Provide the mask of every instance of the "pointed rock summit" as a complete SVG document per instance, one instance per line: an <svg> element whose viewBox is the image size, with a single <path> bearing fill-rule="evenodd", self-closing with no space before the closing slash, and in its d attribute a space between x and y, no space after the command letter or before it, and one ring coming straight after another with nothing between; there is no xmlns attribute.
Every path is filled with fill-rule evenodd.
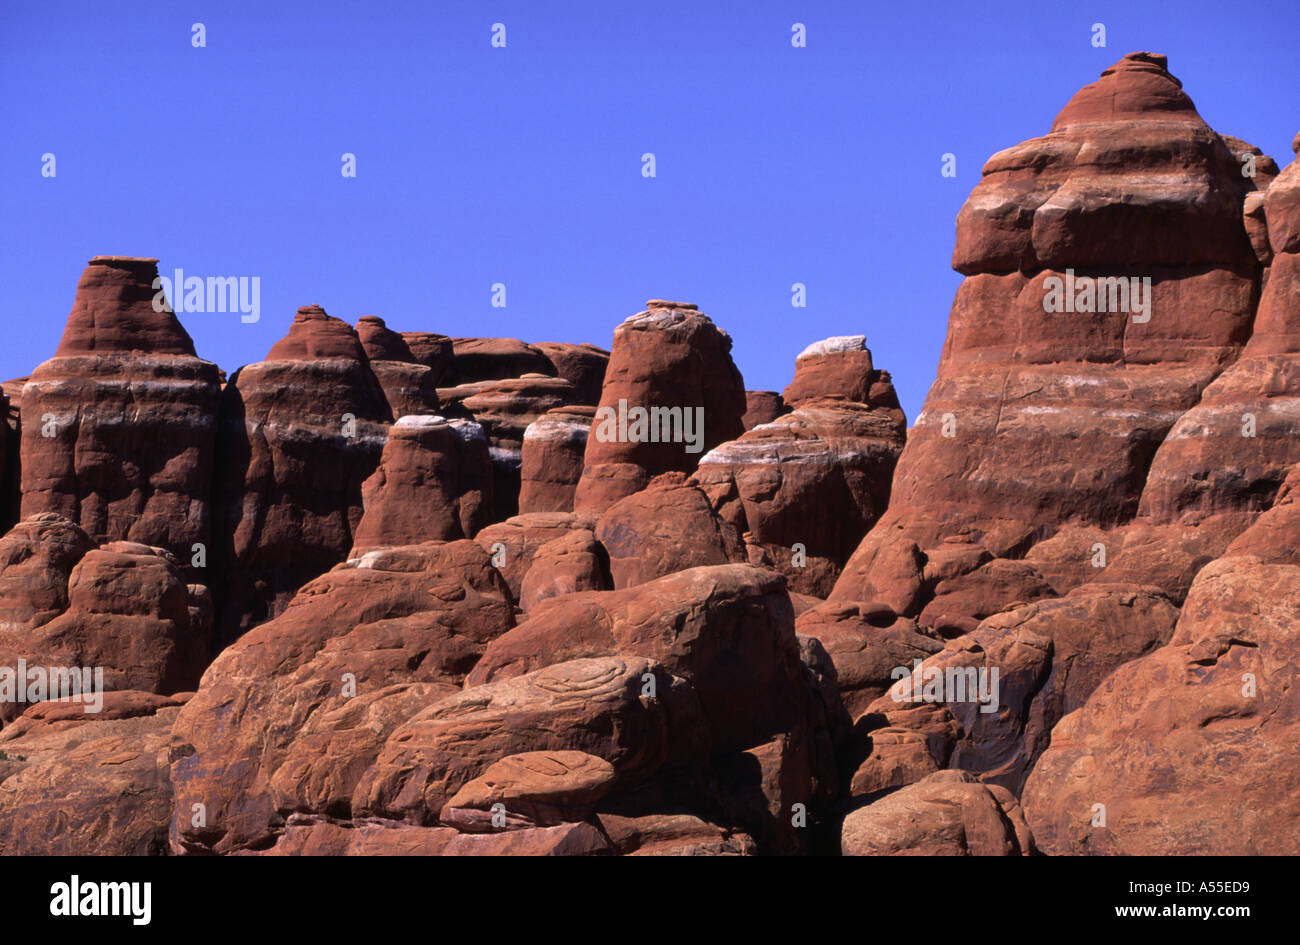
<svg viewBox="0 0 1300 945"><path fill-rule="evenodd" d="M335 358L354 360L364 360L365 354L358 333L347 322L328 315L321 306L313 304L299 308L287 334L273 345L266 357L265 361L300 360L315 360Z"/></svg>
<svg viewBox="0 0 1300 945"><path fill-rule="evenodd" d="M1099 80L1080 89L1058 115L1052 125L1053 132L1084 123L1130 121L1180 121L1198 124L1204 124L1192 101L1182 90L1182 82L1168 72L1168 60L1165 55L1146 52L1134 52L1126 55L1117 63L1103 71Z"/></svg>
<svg viewBox="0 0 1300 945"><path fill-rule="evenodd" d="M367 357L371 360L384 360L397 362L418 363L403 335L388 328L384 319L373 315L364 315L357 321L357 332Z"/></svg>
<svg viewBox="0 0 1300 945"><path fill-rule="evenodd" d="M120 256L95 256L90 260L79 281L72 309L55 356L60 357L91 354L139 352L152 355L196 355L193 342L164 299L160 299L158 312L155 301L161 291L153 285L158 276L157 259Z"/></svg>
<svg viewBox="0 0 1300 945"><path fill-rule="evenodd" d="M1080 90L1058 116L1049 134L994 154L984 166L983 179L960 212L953 268L966 275L1086 266L1219 264L1249 266L1249 244L1241 225L1242 199L1256 185L1243 174L1242 150L1207 126L1177 80L1165 70L1165 57L1135 52L1107 70L1099 81ZM1263 173L1276 173L1272 160L1262 158Z"/></svg>

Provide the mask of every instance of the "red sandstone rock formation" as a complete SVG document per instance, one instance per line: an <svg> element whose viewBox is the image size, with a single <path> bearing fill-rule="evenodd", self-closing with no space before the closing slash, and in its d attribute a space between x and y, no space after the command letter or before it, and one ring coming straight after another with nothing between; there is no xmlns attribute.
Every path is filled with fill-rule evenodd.
<svg viewBox="0 0 1300 945"><path fill-rule="evenodd" d="M187 695L176 698L124 691L106 694L103 709L99 714L59 711L59 704L46 702L30 707L15 723L0 731L0 815L0 856L165 855L174 798L168 774L168 733Z"/></svg>
<svg viewBox="0 0 1300 945"><path fill-rule="evenodd" d="M521 450L519 511L524 514L532 512L569 512L573 510L574 497L582 471L584 457L595 409L587 406L555 407L524 429Z"/></svg>
<svg viewBox="0 0 1300 945"><path fill-rule="evenodd" d="M543 546L574 531L593 531L597 523L593 517L569 513L543 513L539 512L514 516L503 522L493 524L480 531L475 539L492 557L493 564L502 575L516 601L521 599L523 581L531 569L535 557Z"/></svg>
<svg viewBox="0 0 1300 945"><path fill-rule="evenodd" d="M394 418L410 415L436 414L439 406L437 394L438 376L436 370L417 359L402 335L387 328L383 319L368 315L358 319L357 332L371 369L380 383Z"/></svg>
<svg viewBox="0 0 1300 945"><path fill-rule="evenodd" d="M573 344L549 342L540 342L534 346L543 353L554 366L557 375L573 384L577 404L596 405L599 401L610 356L610 352L591 344Z"/></svg>
<svg viewBox="0 0 1300 945"><path fill-rule="evenodd" d="M905 419L887 372L876 371L862 335L828 339L810 346L797 358L795 376L783 399L796 409L750 430L704 455L693 478L706 493L713 508L751 544L760 548L765 564L785 573L795 591L820 596L829 594L846 560L888 505L892 475L906 435Z"/></svg>
<svg viewBox="0 0 1300 945"><path fill-rule="evenodd" d="M887 393L883 388L889 388L889 374L875 370L871 351L865 347L865 335L831 337L807 346L796 359L794 379L781 395L780 404L797 407L804 401L832 398L861 403L887 403L893 389Z"/></svg>
<svg viewBox="0 0 1300 945"><path fill-rule="evenodd" d="M453 368L454 348L452 339L444 335L428 332L402 332L401 336L411 354L417 362L432 369L435 386L449 386L453 381Z"/></svg>
<svg viewBox="0 0 1300 945"><path fill-rule="evenodd" d="M958 771L942 771L848 815L843 822L841 844L843 856L919 855L934 856L1004 856L1027 855L1034 853L1033 840L1018 801L1007 789L979 783L972 775Z"/></svg>
<svg viewBox="0 0 1300 945"><path fill-rule="evenodd" d="M869 705L892 686L896 678L892 675L897 666L910 667L917 658L923 660L943 649L944 643L938 636L922 632L914 621L898 616L889 606L868 602L854 603L820 603L797 615L796 626L799 634L817 639L833 662L839 691L844 707L854 719L860 717Z"/></svg>
<svg viewBox="0 0 1300 945"><path fill-rule="evenodd" d="M1300 654L1300 174L1204 124L1159 55L1130 54L1070 100L1047 135L995 155L959 217L953 264L963 274L935 384L908 442L891 382L856 335L806 348L784 393L745 392L725 334L689 305L656 301L617 329L611 355L591 346L394 332L370 315L353 328L309 306L264 361L234 373L217 408L221 372L199 358L173 314L152 310L152 261L97 257L85 274L57 356L3 394L23 432L19 457L0 440L0 479L21 467L26 517L0 538L0 672L22 661L104 669L101 713L64 701L0 702L0 853L197 853L289 855L739 855L836 851L848 855L1297 853L1294 670ZM703 408L699 453L626 434L626 407ZM1133 311L1051 311L1052 280L1074 288L1119 276L1139 280ZM183 543L206 536L223 580L207 587ZM618 437L599 436L597 403L623 415ZM223 615L222 650L202 676L215 611Z"/></svg>
<svg viewBox="0 0 1300 945"><path fill-rule="evenodd" d="M207 581L206 572L192 565L195 543L210 544L210 503L219 392L218 366L197 357L191 339L169 308L155 309L157 260L102 256L93 258L82 275L56 356L37 367L22 390L22 518L53 511L78 523L99 541L125 539L166 548L185 564L195 580Z"/></svg>
<svg viewBox="0 0 1300 945"><path fill-rule="evenodd" d="M654 479L647 488L613 504L599 517L595 533L608 555L611 575L616 588L630 587L679 571L699 566L745 562L747 557L739 531L712 510L707 493L680 473L667 473Z"/></svg>
<svg viewBox="0 0 1300 945"><path fill-rule="evenodd" d="M65 668L80 675L76 692L134 690L167 695L194 687L208 659L210 620L199 599L207 588L186 585L177 560L164 549L120 540L98 546L79 526L54 512L31 516L0 538L0 667L13 676L7 688L0 684L0 726L12 721L34 703L76 693L54 691L56 682L43 682L39 691L19 695L13 685L23 685L15 669L21 659L27 666L40 667L47 680L53 680L52 668Z"/></svg>
<svg viewBox="0 0 1300 945"><path fill-rule="evenodd" d="M789 410L779 393L772 391L750 391L746 390L746 411L742 419L744 429L748 431L758 425L771 422Z"/></svg>
<svg viewBox="0 0 1300 945"><path fill-rule="evenodd" d="M594 532L586 529L574 529L541 545L536 551L520 585L518 604L521 610L528 611L541 601L582 591L609 589L611 581L607 576L607 554L597 541Z"/></svg>
<svg viewBox="0 0 1300 945"><path fill-rule="evenodd" d="M1060 598L1023 605L988 618L969 634L954 639L941 651L921 656L919 665L906 653L889 668L906 667L909 673L900 681L888 680L888 690L858 714L860 732L873 739L906 740L906 734L922 735L935 725L935 715L898 712L913 704L935 672L947 680L955 673L965 677L967 689L956 694L946 689L925 704L951 723L956 737L926 741L931 750L905 771L893 767L890 783L880 783L881 759L865 759L850 793L861 794L912 782L936 767L960 768L978 775L983 783L1000 785L1019 795L1029 771L1050 742L1052 731L1061 718L1083 702L1109 673L1169 642L1179 613L1162 594L1123 585L1085 585ZM993 700L985 704L971 694L986 680Z"/></svg>
<svg viewBox="0 0 1300 945"><path fill-rule="evenodd" d="M477 544L461 541L415 545L375 551L341 565L306 586L278 617L244 635L219 655L173 729L172 780L177 787L175 849L227 852L259 846L276 835L284 817L293 812L329 815L348 808L359 779L394 728L440 698L454 694L488 642L512 626L512 612L504 583ZM207 805L207 826L195 826L186 812L194 802ZM220 710L233 699L238 708Z"/></svg>
<svg viewBox="0 0 1300 945"><path fill-rule="evenodd" d="M1297 712L1294 679L1300 646L1300 566L1295 550L1300 544L1300 467L1295 466L1277 504L1236 540L1227 554L1198 572L1168 645L1124 665L1107 677L1080 708L1065 717L1051 732L1051 743L1030 775L1023 794L1026 812L1039 845L1049 854L1179 854L1296 855L1300 850L1300 825L1295 807Z"/></svg>
<svg viewBox="0 0 1300 945"><path fill-rule="evenodd" d="M1290 467L1300 461L1300 163L1291 163L1263 192L1258 208L1267 220L1271 260L1251 335L1240 357L1206 388L1199 403L1179 419L1156 453L1143 490L1138 520L1144 524L1198 526L1199 531L1214 534L1216 553L1272 502Z"/></svg>
<svg viewBox="0 0 1300 945"><path fill-rule="evenodd" d="M660 767L686 767L673 778L699 805L723 804L726 816L774 849L792 853L801 843L785 815L793 803L815 805L834 777L833 759L818 754L812 707L814 695L806 683L787 595L780 576L741 565L692 569L628 591L575 593L537 604L524 624L494 640L468 680L465 694L431 707L394 734L363 782L370 795L363 809L370 814L421 821L441 809L443 823L466 821L446 815L459 789L505 754L514 754L524 732L539 734L533 748L551 751L580 749L605 759L615 768L610 790L624 804L643 804L663 789L655 777ZM472 747L458 748L471 730L484 734Z"/></svg>
<svg viewBox="0 0 1300 945"><path fill-rule="evenodd" d="M378 469L362 484L364 512L354 534L354 557L368 549L388 545L410 544L430 540L450 540L473 537L484 526L491 501L492 475L488 441L480 425L471 421L430 416L403 416L390 429Z"/></svg>
<svg viewBox="0 0 1300 945"><path fill-rule="evenodd" d="M597 415L587 446L582 476L575 498L575 510L597 512L644 488L655 475L671 471L691 472L704 452L743 433L742 419L746 410L743 380L730 358L731 339L693 305L651 299L646 310L625 320L616 330ZM631 409L674 408L681 411L680 436L672 426L664 440L638 439L631 426L616 421L601 428L606 417L620 417ZM702 429L691 430L698 442L684 443L687 421L702 422Z"/></svg>
<svg viewBox="0 0 1300 945"><path fill-rule="evenodd" d="M602 758L579 751L539 751L509 755L488 766L482 774L462 786L443 808L440 817L441 822L467 833L496 833L492 820L492 807L499 804L507 810L508 829L517 830L582 822L595 813L596 803L609 792L616 780L615 768Z"/></svg>
<svg viewBox="0 0 1300 945"><path fill-rule="evenodd" d="M0 528L8 529L18 512L19 493L18 488L18 468L20 425L17 404L11 401L4 389L0 386Z"/></svg>
<svg viewBox="0 0 1300 945"><path fill-rule="evenodd" d="M836 601L873 596L954 639L861 713L849 759L861 757L849 793L869 797L951 767L1025 795L1036 840L1052 853L1284 852L1275 841L1279 812L1268 807L1291 772L1273 761L1286 738L1286 713L1267 699L1221 708L1240 672L1234 659L1284 645L1295 575L1270 571L1271 601L1242 608L1232 601L1257 578L1246 558L1220 557L1236 546L1272 557L1269 548L1288 545L1286 511L1260 517L1297 461L1295 296L1287 280L1285 231L1275 240L1268 206L1287 220L1289 174L1261 157L1256 181L1242 181L1238 156L1255 148L1207 129L1158 56L1130 55L1070 102L1048 136L995 156L959 219L954 265L969 276L958 294L937 381L900 461L890 510L859 548L832 594ZM1152 274L1150 320L1121 313L1045 313L1041 291L1048 277L1076 267L1080 276ZM1217 718L1255 719L1243 757L1270 759L1232 779L1233 802L1197 781L1219 748ZM1000 709L987 714L969 699L898 700L923 677L964 671L1000 674ZM889 797L899 816L925 819L907 789ZM1244 823L1227 811L1244 798L1272 813ZM1208 606L1196 589L1224 579ZM1108 805L1107 828L1094 826L1095 804ZM1250 645L1194 643L1228 634ZM1218 678L1203 668L1222 658L1229 664ZM844 822L845 850L859 844ZM1270 541L1251 538L1256 520Z"/></svg>
<svg viewBox="0 0 1300 945"><path fill-rule="evenodd" d="M218 641L227 643L254 624L280 613L300 586L343 560L353 544L353 532L362 517L361 484L377 467L392 416L385 395L369 364L355 329L314 305L299 309L287 335L273 346L265 361L243 367L232 375L222 398L216 493L221 568L226 583L221 589L222 610Z"/></svg>
<svg viewBox="0 0 1300 945"><path fill-rule="evenodd" d="M1251 186L1229 144L1205 125L1160 56L1141 53L1126 57L1074 97L1057 118L1050 133L995 155L959 217L954 266L968 276L957 293L938 375L899 462L889 510L856 551L832 593L836 600L881 599L907 615L920 614L945 583L954 593L943 614L975 619L1044 594L1046 574L969 557L936 573L929 563L955 537L995 559L1022 559L1039 543L1069 529L1115 529L1138 515L1147 468L1176 423L1241 353L1251 331L1259 267L1242 223L1242 203ZM1151 278L1150 297L1119 312L1048 312L1052 278L1067 280L1066 269L1081 278ZM1054 549L1057 561L1089 562L1097 551L1092 541ZM1068 589L1070 569L1057 566L1055 594ZM1103 541L1113 561L1123 537ZM1100 569L1073 569L1077 581ZM942 616L931 609L922 622Z"/></svg>
<svg viewBox="0 0 1300 945"><path fill-rule="evenodd" d="M558 373L555 365L540 348L512 338L453 338L452 381L456 385L515 378L530 374L555 377Z"/></svg>
<svg viewBox="0 0 1300 945"><path fill-rule="evenodd" d="M439 395L448 405L468 412L483 428L488 438L493 470L493 501L487 515L490 521L501 521L519 511L518 501L521 492L523 442L527 428L550 411L571 404L576 396L573 385L566 379L529 372L520 377L473 382L439 390Z"/></svg>

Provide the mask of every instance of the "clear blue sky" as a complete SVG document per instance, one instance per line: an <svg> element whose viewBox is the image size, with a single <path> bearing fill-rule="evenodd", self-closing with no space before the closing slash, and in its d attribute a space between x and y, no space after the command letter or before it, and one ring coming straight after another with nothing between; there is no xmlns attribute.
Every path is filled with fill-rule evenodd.
<svg viewBox="0 0 1300 945"><path fill-rule="evenodd" d="M878 365L893 372L910 421L934 376L957 276L949 267L955 216L991 153L1043 132L1072 93L1130 50L1162 52L1212 127L1250 140L1285 165L1300 121L1300 3L1090 2L1086 3L638 2L344 3L4 3L0 15L0 199L5 229L0 264L0 377L22 376L54 352L81 268L95 254L151 255L190 274L261 276L262 319L244 326L236 315L184 314L200 354L229 370L262 358L301 305L315 302L348 321L372 312L399 329L609 344L614 326L652 296L695 302L735 338L734 354L750 388L782 389L803 346L831 334L866 333ZM793 282L807 284L807 309L789 305ZM491 308L490 286L506 283L508 307ZM938 173L944 152L957 154L957 179ZM344 151L358 156L355 181L339 173ZM506 49L489 45L493 22L506 24ZM56 154L57 178L41 177L41 154ZM1090 26L1107 25L1107 48L1092 48ZM642 153L656 154L657 178L641 177ZM806 23L807 48L789 43L794 22ZM207 48L191 47L193 22L205 23Z"/></svg>

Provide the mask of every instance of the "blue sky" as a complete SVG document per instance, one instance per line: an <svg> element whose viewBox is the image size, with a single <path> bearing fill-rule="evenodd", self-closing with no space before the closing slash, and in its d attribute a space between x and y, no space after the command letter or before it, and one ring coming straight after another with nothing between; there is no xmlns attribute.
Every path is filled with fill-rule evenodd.
<svg viewBox="0 0 1300 945"><path fill-rule="evenodd" d="M804 345L829 335L865 333L878 366L892 371L910 421L932 382L958 277L950 268L955 215L993 152L1044 132L1072 93L1130 50L1162 52L1211 126L1251 141L1285 165L1300 121L1300 4L1195 2L928 3L796 2L547 2L319 3L5 3L0 10L0 200L5 229L0 264L0 377L23 376L54 352L85 260L96 253L158 256L164 272L261 277L261 321L247 325L231 314L183 314L200 354L229 370L262 358L301 305L315 302L348 321L376 313L396 329L610 344L613 328L651 297L695 302L731 335L747 387L780 390ZM791 47L791 24L806 24L807 48ZM807 285L807 308L790 306L794 282ZM491 307L491 285L506 284L506 309ZM956 179L939 174L945 152L957 155ZM1090 45L1094 22L1106 24L1107 48ZM344 152L356 154L357 178L339 173ZM57 177L40 176L44 153L56 154ZM205 25L207 48L190 46L194 22ZM506 25L506 48L489 44L496 21ZM656 178L640 174L645 152L656 154Z"/></svg>

